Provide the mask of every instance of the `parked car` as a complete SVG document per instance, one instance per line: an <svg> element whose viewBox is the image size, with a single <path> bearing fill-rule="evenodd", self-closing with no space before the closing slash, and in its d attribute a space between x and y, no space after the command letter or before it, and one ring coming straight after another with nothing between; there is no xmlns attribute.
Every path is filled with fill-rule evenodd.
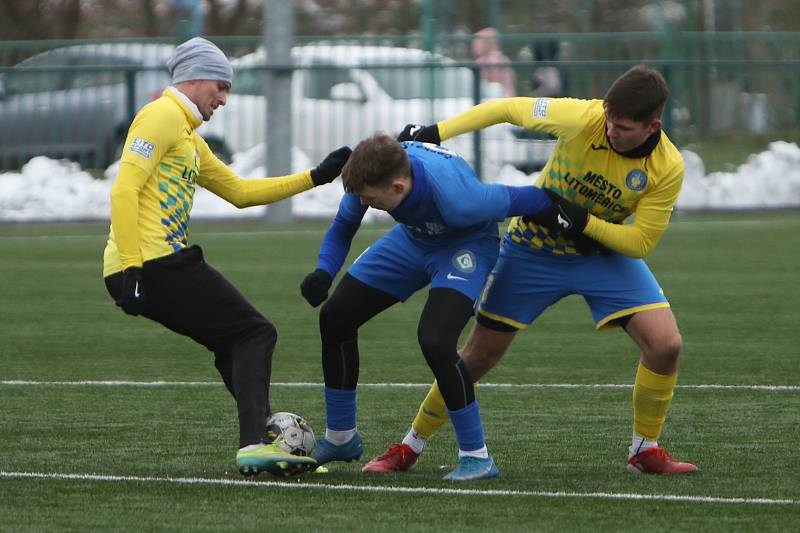
<svg viewBox="0 0 800 533"><path fill-rule="evenodd" d="M471 69L457 65L449 58L421 50L395 47L337 45L311 45L293 48L292 55L296 69L292 79L293 144L314 160L320 160L332 149L345 144L353 145L378 130L390 133L399 132L406 123L413 122L429 124L465 110L474 105L474 74ZM199 129L206 140L222 145L227 152L238 153L265 142L267 101L264 97L267 58L263 49L231 61L236 71L232 91L225 106L217 110L213 119ZM552 149L552 143L517 138L510 126L503 124L482 131L482 154L484 174L498 170L504 163L524 168L544 162ZM474 160L473 135L462 135L444 143L470 160ZM484 99L502 95L502 87L493 83L481 82L481 95Z"/></svg>
<svg viewBox="0 0 800 533"><path fill-rule="evenodd" d="M49 50L26 59L0 77L0 166L19 166L35 155L43 155L55 158L69 158L80 162L83 166L104 168L118 158L132 117L141 106L158 96L171 81L165 63L174 49L172 45L128 43L108 43L70 46Z"/></svg>

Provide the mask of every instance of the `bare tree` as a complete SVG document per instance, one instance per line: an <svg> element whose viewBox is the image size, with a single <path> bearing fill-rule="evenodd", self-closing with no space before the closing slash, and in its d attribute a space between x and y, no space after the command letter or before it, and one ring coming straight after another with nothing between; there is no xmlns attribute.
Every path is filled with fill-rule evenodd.
<svg viewBox="0 0 800 533"><path fill-rule="evenodd" d="M421 33L423 28L421 17L427 1L435 18L434 27L439 36L461 32L470 33L488 25L492 8L499 14L499 30L504 34L579 32L646 31L658 29L653 23L666 8L684 10L686 17L676 30L704 29L703 22L710 16L722 26L723 10L733 26L716 28L770 31L800 31L800 3L795 0L767 0L734 3L738 8L728 13L729 2L722 0L710 3L703 0L565 0L544 3L519 0L287 0L295 3L297 35L408 35ZM173 0L0 0L0 40L23 40L64 38L169 37L174 33L176 18ZM261 35L263 0L198 0L204 9L205 21L204 33L212 35ZM710 15L704 11L715 5Z"/></svg>
<svg viewBox="0 0 800 533"><path fill-rule="evenodd" d="M0 40L19 39L76 38L79 34L79 28L82 17L82 6L80 0L0 0Z"/></svg>
<svg viewBox="0 0 800 533"><path fill-rule="evenodd" d="M260 20L260 11L261 1L251 2L249 7L247 0L237 0L232 7L224 8L218 0L206 0L208 7L205 28L205 33L212 35L231 35L238 34L250 17L248 14L254 11Z"/></svg>

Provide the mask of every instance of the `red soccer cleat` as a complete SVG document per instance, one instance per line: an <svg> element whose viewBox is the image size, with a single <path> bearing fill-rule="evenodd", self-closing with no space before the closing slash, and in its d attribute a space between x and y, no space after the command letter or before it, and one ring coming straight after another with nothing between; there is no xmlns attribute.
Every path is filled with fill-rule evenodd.
<svg viewBox="0 0 800 533"><path fill-rule="evenodd" d="M398 471L406 471L412 469L416 464L420 455L414 452L411 447L405 444L394 444L389 447L387 451L370 460L362 469L362 473L390 473Z"/></svg>
<svg viewBox="0 0 800 533"><path fill-rule="evenodd" d="M632 473L637 474L682 474L695 472L699 470L695 465L674 460L667 451L659 447L652 447L630 458L627 465L627 470Z"/></svg>

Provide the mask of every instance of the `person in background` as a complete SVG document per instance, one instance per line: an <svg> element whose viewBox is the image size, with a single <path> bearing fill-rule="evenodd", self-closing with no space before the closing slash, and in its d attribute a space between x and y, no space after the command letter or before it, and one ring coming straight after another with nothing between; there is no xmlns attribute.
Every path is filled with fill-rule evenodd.
<svg viewBox="0 0 800 533"><path fill-rule="evenodd" d="M554 97L561 96L563 90L562 81L562 75L559 69L556 65L540 65L534 67L530 81L531 87L530 96L538 97L545 96ZM544 62L553 62L558 60L558 42L554 40L547 40L543 41L538 41L533 44L533 58L537 63Z"/></svg>
<svg viewBox="0 0 800 533"><path fill-rule="evenodd" d="M514 69L510 66L511 60L501 51L497 31L493 28L489 27L476 32L473 36L472 47L474 60L480 67L481 78L486 81L498 83L503 87L504 95L510 97L516 95L516 75Z"/></svg>

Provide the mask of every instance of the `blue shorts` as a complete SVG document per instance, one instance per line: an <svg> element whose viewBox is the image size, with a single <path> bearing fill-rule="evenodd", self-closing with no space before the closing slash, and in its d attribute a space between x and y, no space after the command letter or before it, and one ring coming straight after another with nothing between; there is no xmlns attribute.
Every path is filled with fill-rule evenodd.
<svg viewBox="0 0 800 533"><path fill-rule="evenodd" d="M462 293L472 300L477 298L498 256L499 248L499 237L483 235L474 239L461 239L455 243L422 243L410 238L403 226L397 225L363 252L348 270L349 274L371 287L387 292L401 301L407 300L412 294L430 283L431 288L450 288Z"/></svg>
<svg viewBox="0 0 800 533"><path fill-rule="evenodd" d="M670 306L655 278L643 260L631 258L614 252L587 256L558 255L505 242L501 248L500 257L488 279L478 307L479 314L520 330L530 324L549 306L571 294L581 294L589 305L597 330L616 326L615 320L637 312Z"/></svg>

